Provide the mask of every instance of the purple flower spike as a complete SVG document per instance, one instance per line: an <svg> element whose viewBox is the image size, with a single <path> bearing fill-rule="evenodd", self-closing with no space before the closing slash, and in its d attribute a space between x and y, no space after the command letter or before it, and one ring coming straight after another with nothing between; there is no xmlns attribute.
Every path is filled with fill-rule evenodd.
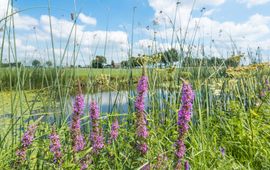
<svg viewBox="0 0 270 170"><path fill-rule="evenodd" d="M60 139L54 128L53 129L51 135L49 136L50 140L50 150L54 155L54 162L56 163L60 163L61 161L62 154L60 149L61 147Z"/></svg>
<svg viewBox="0 0 270 170"><path fill-rule="evenodd" d="M92 102L90 105L90 116L92 125L92 129L90 137L91 143L93 148L93 152L97 154L104 146L104 138L102 134L102 130L99 126L99 115L100 115L98 106L97 106L96 102Z"/></svg>
<svg viewBox="0 0 270 170"><path fill-rule="evenodd" d="M189 170L190 168L189 162L187 161L186 160L184 166L185 164L185 170Z"/></svg>
<svg viewBox="0 0 270 170"><path fill-rule="evenodd" d="M32 143L34 139L35 132L37 127L37 125L33 124L34 125L30 125L27 130L24 134L22 138L22 143L20 148L16 151L16 155L19 157L20 161L22 161L26 160L26 152L28 148Z"/></svg>
<svg viewBox="0 0 270 170"><path fill-rule="evenodd" d="M118 119L115 119L115 120L112 125L111 128L110 137L111 135L110 139L111 137L111 140L116 140L118 136L118 130L119 128Z"/></svg>
<svg viewBox="0 0 270 170"><path fill-rule="evenodd" d="M147 76L142 76L140 80L139 81L137 88L137 92L141 94L143 94L147 93L148 87L148 80Z"/></svg>
<svg viewBox="0 0 270 170"><path fill-rule="evenodd" d="M136 115L137 119L136 120L136 133L138 140L138 149L142 154L146 154L148 150L148 146L147 145L146 140L149 134L148 134L145 112L144 113L145 108L144 97L148 90L148 79L146 76L142 76L138 83L137 90L137 95L135 104L136 112L137 110Z"/></svg>
<svg viewBox="0 0 270 170"><path fill-rule="evenodd" d="M136 99L135 106L136 110L139 112L144 112L145 105L144 102L144 96L139 94Z"/></svg>
<svg viewBox="0 0 270 170"><path fill-rule="evenodd" d="M80 118L83 113L84 105L84 100L82 95L77 95L75 99L75 100L73 108L73 112L71 125L70 129L71 133L72 143L73 150L74 152L78 152L84 149L84 145L85 145L84 139L81 133L80 124Z"/></svg>
<svg viewBox="0 0 270 170"><path fill-rule="evenodd" d="M176 144L177 148L176 155L179 159L183 158L184 154L185 154L186 148L184 143L183 140L178 140Z"/></svg>
<svg viewBox="0 0 270 170"><path fill-rule="evenodd" d="M81 166L80 170L85 170L89 167L88 166L86 162L82 162L84 163L81 163Z"/></svg>
<svg viewBox="0 0 270 170"><path fill-rule="evenodd" d="M99 109L96 102L92 102L90 105L90 112L91 112L90 116L92 120L96 120L99 119L100 114Z"/></svg>
<svg viewBox="0 0 270 170"><path fill-rule="evenodd" d="M75 99L75 102L73 108L73 113L77 113L78 115L82 115L83 113L84 103L84 99L82 95L77 95Z"/></svg>
<svg viewBox="0 0 270 170"><path fill-rule="evenodd" d="M145 143L141 144L138 145L138 149L142 154L146 154L148 150L148 145Z"/></svg>
<svg viewBox="0 0 270 170"><path fill-rule="evenodd" d="M194 99L194 93L192 90L191 85L185 82L183 83L182 92L182 97L181 102L182 100L182 105L178 113L178 119L179 135L178 140L176 143L176 155L178 159L178 162L177 167L181 167L181 161L183 158L185 154L186 150L185 143L184 145L185 135L187 134L189 126L188 125L189 122L191 118L193 101Z"/></svg>

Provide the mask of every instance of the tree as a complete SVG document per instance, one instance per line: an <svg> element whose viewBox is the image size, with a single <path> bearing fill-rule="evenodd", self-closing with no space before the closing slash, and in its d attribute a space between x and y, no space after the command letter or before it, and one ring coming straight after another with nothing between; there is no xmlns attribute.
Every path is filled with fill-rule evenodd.
<svg viewBox="0 0 270 170"><path fill-rule="evenodd" d="M111 67L114 68L115 68L115 63L113 59L111 62Z"/></svg>
<svg viewBox="0 0 270 170"><path fill-rule="evenodd" d="M96 56L96 58L92 60L92 67L95 68L103 68L104 66L105 63L106 65L106 61L107 62L105 57L103 56Z"/></svg>
<svg viewBox="0 0 270 170"><path fill-rule="evenodd" d="M35 67L40 67L41 63L39 60L35 59L34 61L33 59L32 66Z"/></svg>
<svg viewBox="0 0 270 170"><path fill-rule="evenodd" d="M51 61L47 61L45 64L49 67L53 66L52 65L52 62Z"/></svg>
<svg viewBox="0 0 270 170"><path fill-rule="evenodd" d="M232 56L228 58L225 62L225 64L229 67L235 67L239 66L241 59L243 56L244 55L234 55L236 56Z"/></svg>
<svg viewBox="0 0 270 170"><path fill-rule="evenodd" d="M179 61L178 53L176 49L172 48L164 52L161 58L161 62L165 64L166 66L168 63L172 63L178 61Z"/></svg>
<svg viewBox="0 0 270 170"><path fill-rule="evenodd" d="M127 68L128 66L128 61L121 61L121 63L120 63L122 68Z"/></svg>
<svg viewBox="0 0 270 170"><path fill-rule="evenodd" d="M140 58L142 57L130 57L128 61L128 65L129 63L131 67L137 67L142 65L140 61L142 60Z"/></svg>

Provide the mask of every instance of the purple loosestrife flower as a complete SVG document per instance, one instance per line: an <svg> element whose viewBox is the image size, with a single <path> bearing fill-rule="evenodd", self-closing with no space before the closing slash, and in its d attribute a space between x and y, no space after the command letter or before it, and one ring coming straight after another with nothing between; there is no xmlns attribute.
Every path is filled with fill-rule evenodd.
<svg viewBox="0 0 270 170"><path fill-rule="evenodd" d="M34 138L34 136L37 126L36 124L33 124L29 126L27 130L24 134L22 138L22 143L20 148L16 151L16 155L19 157L20 161L26 160L26 152L28 148L32 143Z"/></svg>
<svg viewBox="0 0 270 170"><path fill-rule="evenodd" d="M80 164L80 170L86 170L88 168L88 164L89 166L92 162L92 161L89 154L85 155L82 159L81 158L79 162Z"/></svg>
<svg viewBox="0 0 270 170"><path fill-rule="evenodd" d="M260 97L265 97L266 95L266 91L267 90L263 89L260 94Z"/></svg>
<svg viewBox="0 0 270 170"><path fill-rule="evenodd" d="M146 154L148 150L148 146L147 143L141 143L138 145L138 149L142 154Z"/></svg>
<svg viewBox="0 0 270 170"><path fill-rule="evenodd" d="M146 94L148 89L148 80L147 76L142 76L140 80L139 81L137 88L137 92L140 94Z"/></svg>
<svg viewBox="0 0 270 170"><path fill-rule="evenodd" d="M60 148L61 148L61 145L59 136L56 132L54 128L53 128L52 132L49 137L50 139L50 150L54 155L54 162L57 163L61 163L61 159L62 155Z"/></svg>
<svg viewBox="0 0 270 170"><path fill-rule="evenodd" d="M186 148L183 140L178 140L176 143L177 148L176 155L178 158L183 158L184 154L185 154Z"/></svg>
<svg viewBox="0 0 270 170"><path fill-rule="evenodd" d="M168 162L168 157L164 154L159 154L157 158L157 162L154 167L153 169L167 169L169 168L166 168L167 160Z"/></svg>
<svg viewBox="0 0 270 170"><path fill-rule="evenodd" d="M221 147L220 146L220 151L223 157L225 156L225 148Z"/></svg>
<svg viewBox="0 0 270 170"><path fill-rule="evenodd" d="M99 109L96 102L91 102L90 107L90 116L92 124L92 129L90 139L92 144L93 150L94 153L98 153L104 146L104 138L102 134L102 130L99 126L99 119L98 121L100 114Z"/></svg>
<svg viewBox="0 0 270 170"><path fill-rule="evenodd" d="M186 149L184 142L186 133L188 132L188 128L189 128L188 124L191 118L192 108L194 97L194 93L192 90L191 85L185 82L184 81L182 88L182 97L181 102L182 100L182 105L178 113L178 119L179 135L178 140L176 143L176 155L178 160L178 164L177 166L178 168L181 167L181 162L183 157L184 157Z"/></svg>
<svg viewBox="0 0 270 170"><path fill-rule="evenodd" d="M189 162L187 161L186 160L184 166L185 164L185 170L189 170L190 168Z"/></svg>
<svg viewBox="0 0 270 170"><path fill-rule="evenodd" d="M137 90L137 96L135 104L136 112L137 110L136 115L137 118L136 123L136 134L138 138L139 143L138 144L138 149L142 154L146 154L148 149L148 147L146 141L147 138L149 134L146 126L146 119L144 110L145 106L144 101L144 97L148 90L148 79L147 77L143 75L139 81L138 83Z"/></svg>
<svg viewBox="0 0 270 170"><path fill-rule="evenodd" d="M86 170L88 168L88 164L86 162L82 162L81 165L81 166L80 170Z"/></svg>
<svg viewBox="0 0 270 170"><path fill-rule="evenodd" d="M73 150L74 152L78 152L82 150L83 150L85 143L83 137L81 133L80 124L80 116L83 114L84 102L83 96L81 94L76 96L73 108L73 112L71 126L70 128L72 141Z"/></svg>
<svg viewBox="0 0 270 170"><path fill-rule="evenodd" d="M144 106L145 108L144 100L144 96L147 92L148 88L148 78L146 76L142 76L140 80L139 81L137 88L137 93L138 93L135 104L135 108L137 109L137 112L144 112Z"/></svg>
<svg viewBox="0 0 270 170"><path fill-rule="evenodd" d="M119 126L118 119L116 118L113 123L111 127L110 138L112 141L116 140L118 136L118 132Z"/></svg>
<svg viewBox="0 0 270 170"><path fill-rule="evenodd" d="M147 138L149 134L147 130L146 123L145 119L144 121L143 119L141 122L141 125L138 125L137 130L137 136L142 138L145 139Z"/></svg>

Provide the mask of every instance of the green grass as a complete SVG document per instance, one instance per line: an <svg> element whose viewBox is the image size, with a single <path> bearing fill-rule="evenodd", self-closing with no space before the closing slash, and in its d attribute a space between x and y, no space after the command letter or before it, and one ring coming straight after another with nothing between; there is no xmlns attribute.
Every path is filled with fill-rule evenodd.
<svg viewBox="0 0 270 170"><path fill-rule="evenodd" d="M190 80L196 95L193 110L193 116L186 142L187 148L185 159L189 161L192 169L270 169L270 151L269 147L270 129L269 123L270 117L269 92L265 98L261 98L259 93L266 86L257 82L261 82L270 77L262 71L261 76L251 76L239 78L212 78L204 80ZM112 120L114 116L121 117L119 137L116 142L107 145L98 156L91 155L93 161L90 167L97 169L135 169L149 163L153 169L159 164L158 157L163 157L168 160L161 162L163 169L174 169L175 161L175 149L174 144L177 137L177 114L180 104L180 96L181 82L175 80L167 81L167 85L161 91L171 93L163 98L160 93L156 93L156 85L160 80L160 74L166 74L163 72L149 70L148 75L150 79L149 86L149 94L150 100L147 111L148 127L150 133L148 141L149 151L145 157L136 152L134 144L135 136L134 113L131 109L128 113L121 115L117 113L110 115L102 113L103 134L108 137ZM39 91L17 91L0 93L5 102L1 106L1 112L9 112L20 117L12 123L9 117L2 118L1 148L0 165L2 169L10 168L16 160L15 152L20 144L20 139L24 130L19 130L23 127L25 128L38 117L45 116L39 125L34 142L27 153L27 159L21 168L30 169L45 169L56 167L53 163L52 155L49 151L49 142L48 135L51 130L51 122L48 118L50 114L56 120L57 130L61 138L63 157L64 161L62 165L63 169L77 169L78 165L72 156L68 121L66 118L72 113L70 96L67 92L62 99L48 97L52 89L47 89L46 93ZM75 157L81 157L91 151L91 145L88 140L90 134L89 120L87 111L82 118L83 122L82 128L87 144L86 149ZM87 74L87 70L83 69L76 70L80 75ZM220 147L225 148L225 157L220 152ZM15 136L11 134L10 128L14 128ZM169 73L173 78L177 78L177 74ZM134 98L130 98L130 103L134 104ZM173 86L177 86L175 90L169 90ZM110 72L107 68L103 74ZM94 70L96 75L98 77L98 70ZM32 110L40 110L33 114ZM55 112L48 111L55 108ZM117 75L124 73L113 73Z"/></svg>
<svg viewBox="0 0 270 170"><path fill-rule="evenodd" d="M110 75L112 77L128 77L129 75L127 71L129 70L127 69L117 69L119 68L113 69L108 69L110 68L102 69L84 68L77 68L75 72L76 72L76 76L83 77L100 76L101 74ZM133 74L135 77L139 77L141 74L141 69L133 69L132 68ZM66 71L72 71L72 69L66 69Z"/></svg>

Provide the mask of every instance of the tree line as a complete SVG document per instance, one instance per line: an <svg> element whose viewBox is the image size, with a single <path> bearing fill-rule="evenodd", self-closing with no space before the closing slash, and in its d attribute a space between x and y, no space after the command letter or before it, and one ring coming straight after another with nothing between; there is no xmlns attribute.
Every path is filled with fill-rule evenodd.
<svg viewBox="0 0 270 170"><path fill-rule="evenodd" d="M118 65L122 67L120 68L128 68L128 67L132 68L141 67L145 62L149 65L153 65L157 64L161 67L165 67L174 65L176 63L180 64L183 67L188 67L211 66L215 66L224 64L229 67L237 67L240 63L241 57L243 57L242 55L232 56L226 59L213 57L196 58L191 56L187 57L182 57L176 49L172 48L165 51L150 55L140 55L140 54L136 57L132 56L127 60L121 61L120 65ZM110 68L114 68L117 66L116 65L113 59L111 62L111 64L107 64L107 60L105 56L98 55L90 62L92 63L88 66L84 66L86 67L99 68L104 68L108 67ZM54 64L50 61L46 61L43 66L40 61L36 59L32 61L32 66L35 67L40 67L45 66L50 67ZM17 63L12 63L2 64L2 67L7 67L12 66L10 67L20 66L23 64L19 62L16 64ZM70 67L75 67L72 65L70 65ZM78 67L83 67L79 65Z"/></svg>

